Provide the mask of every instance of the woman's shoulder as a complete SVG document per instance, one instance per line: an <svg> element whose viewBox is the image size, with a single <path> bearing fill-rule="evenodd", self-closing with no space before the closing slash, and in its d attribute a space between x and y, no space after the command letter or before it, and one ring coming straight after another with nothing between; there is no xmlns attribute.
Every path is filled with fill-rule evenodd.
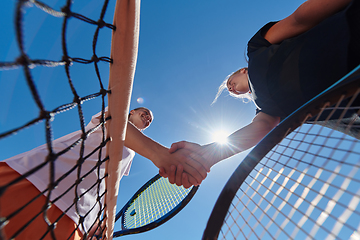
<svg viewBox="0 0 360 240"><path fill-rule="evenodd" d="M249 53L256 50L261 47L267 47L271 45L273 45L265 39L264 36L269 29L275 24L278 22L270 22L266 24L256 32L256 34L249 40L248 45L248 51Z"/></svg>

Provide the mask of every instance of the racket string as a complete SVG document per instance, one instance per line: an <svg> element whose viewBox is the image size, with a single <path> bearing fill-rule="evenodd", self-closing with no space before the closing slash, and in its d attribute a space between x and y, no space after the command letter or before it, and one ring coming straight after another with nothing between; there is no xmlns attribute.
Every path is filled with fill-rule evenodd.
<svg viewBox="0 0 360 240"><path fill-rule="evenodd" d="M247 178L237 194L229 210L221 231L223 239L231 238L236 239L240 234L247 239L260 239L264 237L275 239L284 237L291 239L301 236L309 238L316 238L320 236L326 236L330 239L336 239L343 231L350 235L359 232L359 224L355 220L360 218L360 190L354 193L354 189L359 189L360 184L359 173L360 164L359 153L360 146L358 141L346 135L314 125L308 126L302 127L292 133L272 150L258 165ZM322 144L313 144L318 138Z"/></svg>
<svg viewBox="0 0 360 240"><path fill-rule="evenodd" d="M159 219L168 213L182 201L188 194L191 190L191 188L187 189L179 187L174 184L170 184L167 179L163 178L159 178L156 182L152 183L150 187L146 188L131 204L127 210L124 215L124 225L125 229L129 229L141 227L155 221ZM135 209L136 214L131 216L131 213Z"/></svg>

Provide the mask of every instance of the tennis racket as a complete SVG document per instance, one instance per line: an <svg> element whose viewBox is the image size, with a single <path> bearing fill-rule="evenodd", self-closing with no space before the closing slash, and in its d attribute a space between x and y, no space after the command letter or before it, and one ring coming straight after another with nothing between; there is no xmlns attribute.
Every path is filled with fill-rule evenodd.
<svg viewBox="0 0 360 240"><path fill-rule="evenodd" d="M248 155L237 168L224 187L214 207L203 235L203 239L360 239L360 100L360 66L335 84L304 105L284 120L259 143Z"/></svg>
<svg viewBox="0 0 360 240"><path fill-rule="evenodd" d="M130 234L141 233L156 228L170 219L174 216L187 205L197 191L198 186L194 186L190 188L186 189L182 186L178 186L174 184L169 183L168 179L164 178L157 174L139 189L120 211L116 216L116 221L121 218L121 231L114 232L113 237L117 237Z"/></svg>

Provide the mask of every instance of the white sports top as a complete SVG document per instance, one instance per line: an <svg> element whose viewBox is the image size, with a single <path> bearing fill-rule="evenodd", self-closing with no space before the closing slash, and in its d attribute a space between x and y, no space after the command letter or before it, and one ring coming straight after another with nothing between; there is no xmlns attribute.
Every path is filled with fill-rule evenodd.
<svg viewBox="0 0 360 240"><path fill-rule="evenodd" d="M75 208L75 203L66 213L75 223L79 223L79 215L83 216L87 215L84 220L84 225L85 229L79 228L83 231L88 231L94 222L100 209L100 205L97 202L98 190L97 186L90 188L98 181L98 170L96 169L84 178L84 179L78 186L77 192L79 197L84 194L77 203L78 213ZM43 163L48 153L47 147L45 144L26 152L15 156L8 159L4 160L10 167L19 173L23 174L35 167ZM77 168L64 178L51 193L51 201L60 197L54 204L64 212L73 204L75 197L75 187L72 187L69 192L62 196L77 180ZM62 176L74 166L79 158L81 143L80 143L64 154L58 157L55 162L55 180ZM49 163L36 172L26 178L41 192L47 189L49 181L49 170L50 168ZM57 139L52 142L53 146L53 151L56 153L61 151L71 145L81 137L82 132L80 130ZM102 131L100 127L89 135L85 142L84 156L86 156L94 149L100 145L102 138ZM123 175L128 175L130 170L131 164L136 152L132 150L124 147L121 165L121 179ZM85 160L81 167L81 177L88 173L94 167L98 161L98 151ZM100 121L100 112L92 117L91 121L86 127L86 131L98 125ZM105 183L103 179L100 184L99 195L101 196L105 190ZM104 162L100 167L100 178L104 177L105 169ZM105 158L106 149L103 147L101 159ZM104 197L101 198L102 208L103 208ZM45 192L46 197L49 192Z"/></svg>

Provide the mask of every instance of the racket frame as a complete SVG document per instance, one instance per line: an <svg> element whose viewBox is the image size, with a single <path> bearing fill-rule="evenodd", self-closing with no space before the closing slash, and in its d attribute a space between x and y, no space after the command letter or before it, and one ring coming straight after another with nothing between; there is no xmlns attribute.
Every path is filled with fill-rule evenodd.
<svg viewBox="0 0 360 240"><path fill-rule="evenodd" d="M307 120L313 116L316 116L321 110L325 104L331 106L337 103L341 95L345 99L353 96L360 87L360 65L331 86L296 110L286 118L276 127L262 139L244 159L235 170L225 185L218 198L211 213L202 237L203 240L212 239L217 239L229 208L239 188L251 172L267 153L284 138Z"/></svg>
<svg viewBox="0 0 360 240"><path fill-rule="evenodd" d="M116 222L121 217L121 226L122 230L118 231L114 231L113 238L131 234L135 234L148 231L157 227L168 221L187 205L195 194L199 187L200 186L193 186L189 193L187 195L179 204L166 214L158 219L150 223L140 227L130 229L126 229L124 223L125 219L124 218L124 214L128 208L143 192L161 177L159 174L157 174L142 186L130 199L116 215L115 220Z"/></svg>

